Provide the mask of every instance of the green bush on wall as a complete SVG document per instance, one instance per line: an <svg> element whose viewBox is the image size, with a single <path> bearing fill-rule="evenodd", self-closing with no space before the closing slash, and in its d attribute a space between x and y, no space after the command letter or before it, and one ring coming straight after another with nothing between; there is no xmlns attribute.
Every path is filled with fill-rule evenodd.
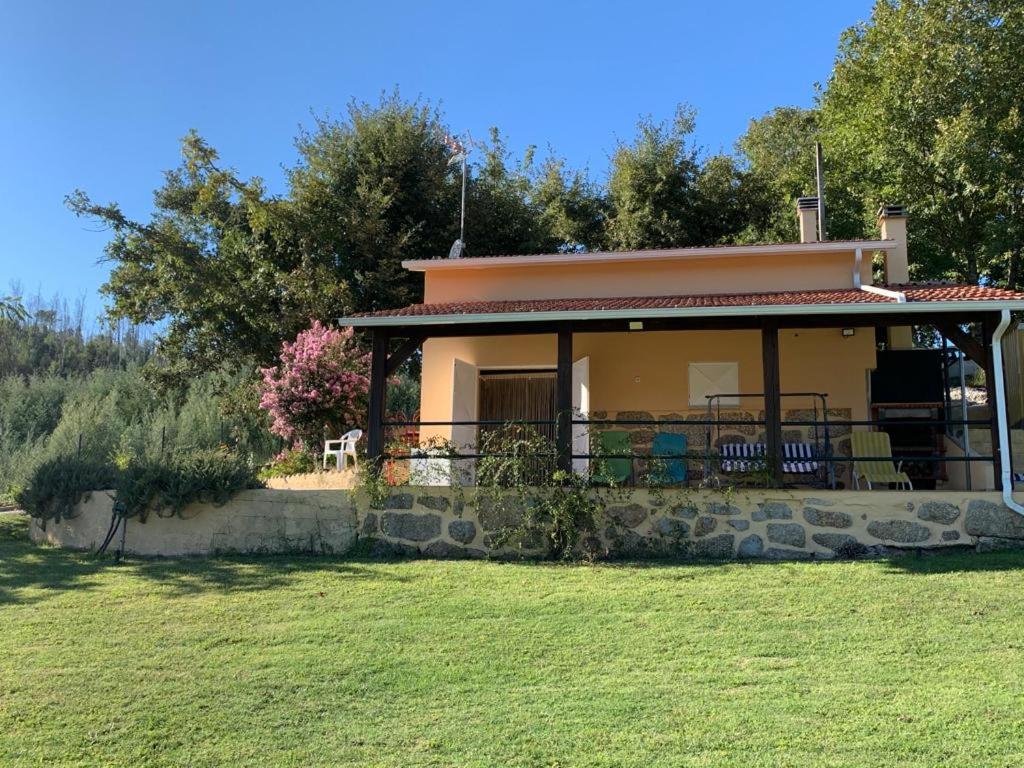
<svg viewBox="0 0 1024 768"><path fill-rule="evenodd" d="M165 459L147 459L130 462L120 474L116 487L116 499L123 515L127 517L138 517L143 521L151 512L164 517L179 514L189 504L197 502L225 504L236 491L261 486L253 466L242 457L222 449L196 449L171 455Z"/></svg>
<svg viewBox="0 0 1024 768"><path fill-rule="evenodd" d="M111 488L115 483L118 472L112 464L85 459L72 459L50 458L42 461L36 465L27 482L19 491L15 498L17 504L35 518L58 521L72 516L74 508L84 492Z"/></svg>
<svg viewBox="0 0 1024 768"><path fill-rule="evenodd" d="M96 462L88 459L46 460L38 464L17 497L18 504L34 518L58 520L69 516L84 492L114 488L119 514L144 520L151 512L163 517L178 514L189 504L196 502L223 504L237 491L260 486L253 466L244 458L223 449L192 449L178 452L162 458L128 458L120 469L113 462Z"/></svg>

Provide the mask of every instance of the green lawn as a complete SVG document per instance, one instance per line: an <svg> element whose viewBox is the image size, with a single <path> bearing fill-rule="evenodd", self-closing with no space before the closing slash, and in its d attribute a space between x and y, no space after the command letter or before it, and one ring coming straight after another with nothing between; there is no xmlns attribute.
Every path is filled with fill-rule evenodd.
<svg viewBox="0 0 1024 768"><path fill-rule="evenodd" d="M118 565L28 544L23 520L0 515L0 765L269 765L454 765L747 766L916 765L1024 765L1024 553L916 558L890 562L787 564L561 566L478 562L389 562L300 558L145 561Z"/></svg>

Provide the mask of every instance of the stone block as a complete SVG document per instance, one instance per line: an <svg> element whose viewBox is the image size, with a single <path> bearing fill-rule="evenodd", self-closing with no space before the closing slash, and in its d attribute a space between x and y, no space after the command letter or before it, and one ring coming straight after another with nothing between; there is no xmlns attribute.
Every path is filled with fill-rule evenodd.
<svg viewBox="0 0 1024 768"><path fill-rule="evenodd" d="M423 507L434 511L443 512L448 510L450 506L450 501L446 496L426 495L417 496L416 502Z"/></svg>
<svg viewBox="0 0 1024 768"><path fill-rule="evenodd" d="M807 551L790 549L776 548L769 548L764 551L762 556L764 559L776 561L793 560L811 560L813 557L813 553Z"/></svg>
<svg viewBox="0 0 1024 768"><path fill-rule="evenodd" d="M988 552L1004 550L1015 550L1024 549L1024 540L1015 538L996 537L988 536L980 536L977 540L977 551L982 552Z"/></svg>
<svg viewBox="0 0 1024 768"><path fill-rule="evenodd" d="M478 519L483 529L491 531L495 530L519 527L523 525L525 517L525 509L520 499L513 497L504 497L493 499L478 499Z"/></svg>
<svg viewBox="0 0 1024 768"><path fill-rule="evenodd" d="M689 524L684 521L666 517L660 517L654 526L657 533L664 537L678 540L683 539L689 536L690 530Z"/></svg>
<svg viewBox="0 0 1024 768"><path fill-rule="evenodd" d="M767 526L767 535L769 542L796 547L804 547L806 543L806 535L803 526L798 523L769 523Z"/></svg>
<svg viewBox="0 0 1024 768"><path fill-rule="evenodd" d="M762 538L756 534L752 534L742 539L738 547L737 556L741 558L755 558L760 557L764 550L764 544Z"/></svg>
<svg viewBox="0 0 1024 768"><path fill-rule="evenodd" d="M809 506L803 508L803 517L810 524L818 527L843 528L847 528L851 527L853 523L853 519L851 515L842 511L826 509L819 509Z"/></svg>
<svg viewBox="0 0 1024 768"><path fill-rule="evenodd" d="M918 543L928 540L931 535L931 531L928 527L911 521L895 520L881 521L877 520L868 522L867 530L870 535L878 539L900 543Z"/></svg>
<svg viewBox="0 0 1024 768"><path fill-rule="evenodd" d="M696 506L691 503L686 503L674 505L669 512L673 515L687 519L695 519L698 513Z"/></svg>
<svg viewBox="0 0 1024 768"><path fill-rule="evenodd" d="M956 521L960 515L960 510L956 505L946 502L930 501L926 501L917 509L917 517L924 521L936 523L944 525L949 525Z"/></svg>
<svg viewBox="0 0 1024 768"><path fill-rule="evenodd" d="M705 504L705 511L710 514L726 516L737 515L743 513L737 506L721 502L713 501Z"/></svg>
<svg viewBox="0 0 1024 768"><path fill-rule="evenodd" d="M851 558L863 556L867 551L866 546L852 535L836 533L813 533L812 540L816 543L831 550L841 557Z"/></svg>
<svg viewBox="0 0 1024 768"><path fill-rule="evenodd" d="M793 511L788 504L781 502L761 502L751 514L751 520L758 522L768 520L785 520L792 519L793 515Z"/></svg>
<svg viewBox="0 0 1024 768"><path fill-rule="evenodd" d="M717 519L711 516L701 516L696 521L694 529L694 536L699 538L707 535L714 531L717 525Z"/></svg>
<svg viewBox="0 0 1024 768"><path fill-rule="evenodd" d="M608 517L615 522L628 528L635 528L648 518L648 510L643 506L637 503L629 503L631 504L616 506L610 506L605 510Z"/></svg>
<svg viewBox="0 0 1024 768"><path fill-rule="evenodd" d="M473 541L477 533L477 529L475 523L469 520L452 520L448 526L448 532L450 537L456 541L464 544L468 544Z"/></svg>
<svg viewBox="0 0 1024 768"><path fill-rule="evenodd" d="M487 556L485 551L480 549L458 546L442 540L431 543L422 548L422 554L428 557L442 559L483 559Z"/></svg>
<svg viewBox="0 0 1024 768"><path fill-rule="evenodd" d="M750 526L750 521L745 519L732 519L727 521L729 526L733 528L738 531L746 531Z"/></svg>
<svg viewBox="0 0 1024 768"><path fill-rule="evenodd" d="M711 559L728 559L733 556L735 540L734 534L723 534L693 542L691 550L692 554L698 558Z"/></svg>
<svg viewBox="0 0 1024 768"><path fill-rule="evenodd" d="M390 537L419 542L427 541L439 537L441 530L441 517L433 514L424 514L387 512L382 515L381 526L383 533Z"/></svg>
<svg viewBox="0 0 1024 768"><path fill-rule="evenodd" d="M973 499L969 502L965 515L964 528L967 533L973 536L1015 539L1024 539L1024 517L1008 509L1000 504L981 499Z"/></svg>
<svg viewBox="0 0 1024 768"><path fill-rule="evenodd" d="M408 510L413 508L413 498L412 494L406 493L398 493L389 496L384 503L383 508L387 509Z"/></svg>

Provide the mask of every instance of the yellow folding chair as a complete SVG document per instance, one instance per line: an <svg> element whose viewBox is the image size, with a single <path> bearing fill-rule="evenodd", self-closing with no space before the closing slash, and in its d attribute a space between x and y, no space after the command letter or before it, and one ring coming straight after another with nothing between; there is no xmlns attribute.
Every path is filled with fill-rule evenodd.
<svg viewBox="0 0 1024 768"><path fill-rule="evenodd" d="M854 461L853 480L855 489L860 489L860 478L864 479L870 491L874 484L895 484L903 489L914 490L908 474L901 470L903 461L893 464L890 436L884 432L874 432L856 431L851 434L851 448L854 456L877 457L889 457L890 461Z"/></svg>

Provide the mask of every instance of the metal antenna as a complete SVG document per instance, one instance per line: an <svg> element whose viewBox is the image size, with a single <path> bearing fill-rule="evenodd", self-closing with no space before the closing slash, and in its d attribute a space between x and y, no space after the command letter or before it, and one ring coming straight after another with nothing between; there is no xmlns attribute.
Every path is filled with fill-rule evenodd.
<svg viewBox="0 0 1024 768"><path fill-rule="evenodd" d="M822 146L820 142L815 142L816 176L817 185L818 213L819 240L823 242L827 240L827 235L825 219L825 198L824 175L824 166Z"/></svg>
<svg viewBox="0 0 1024 768"><path fill-rule="evenodd" d="M460 231L460 236L453 244L448 254L448 258L460 258L465 251L464 231L465 227L466 194L467 174L467 160L469 151L458 138L446 134L443 140L445 145L454 153L448 162L449 166L461 162L462 183L461 188Z"/></svg>

